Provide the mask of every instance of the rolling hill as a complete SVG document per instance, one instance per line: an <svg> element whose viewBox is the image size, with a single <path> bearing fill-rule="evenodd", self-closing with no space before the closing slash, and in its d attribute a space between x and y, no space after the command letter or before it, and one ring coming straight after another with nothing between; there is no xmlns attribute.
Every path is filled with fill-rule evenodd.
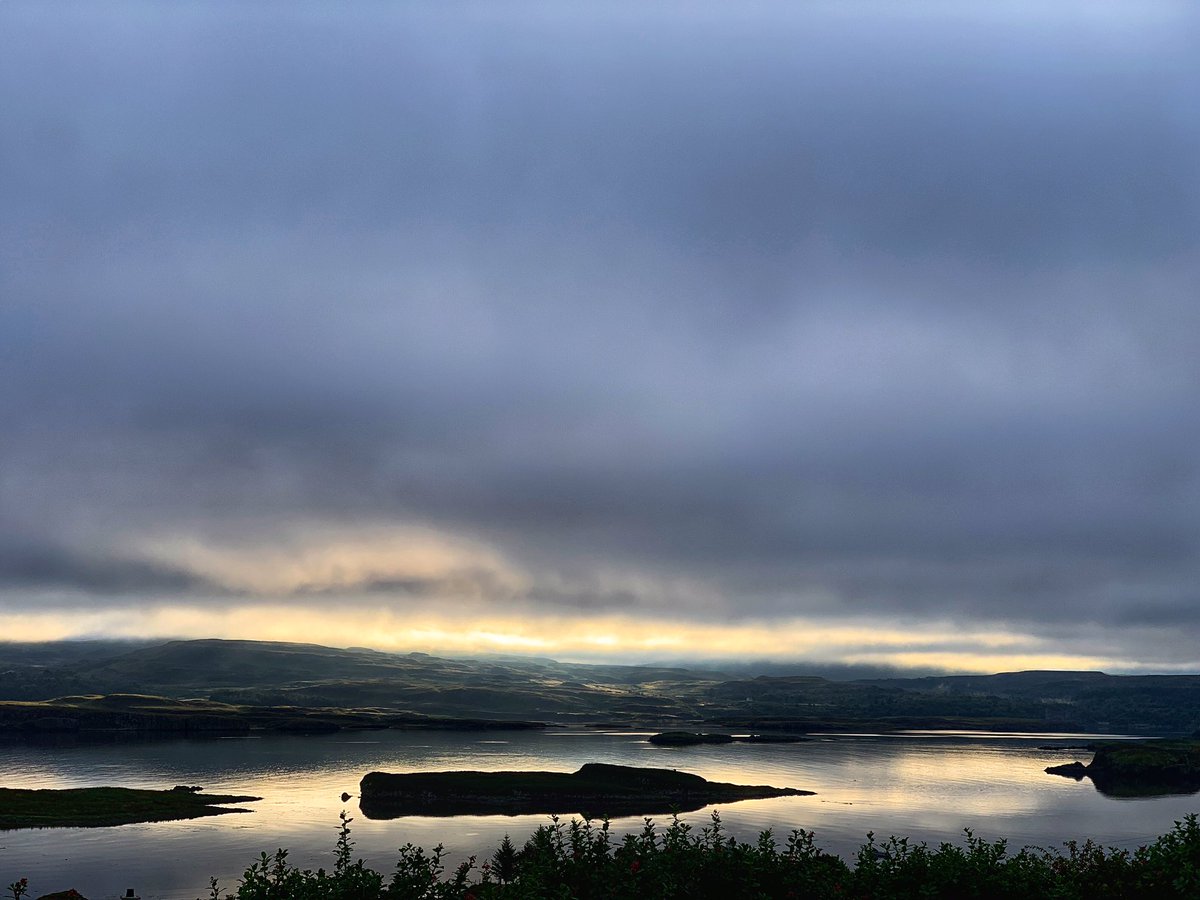
<svg viewBox="0 0 1200 900"><path fill-rule="evenodd" d="M339 649L319 645L235 640L189 640L143 645L91 642L74 645L0 645L7 665L0 673L0 700L45 700L66 695L149 694L178 699L196 698L243 707L289 707L384 710L421 715L655 727L688 724L747 730L808 731L872 728L973 728L1183 734L1200 728L1200 675L1116 676L1098 672L1053 671L837 681L810 675L765 675L736 679L716 670L655 666L575 664L537 658L448 659L421 653L392 653L362 648Z"/></svg>

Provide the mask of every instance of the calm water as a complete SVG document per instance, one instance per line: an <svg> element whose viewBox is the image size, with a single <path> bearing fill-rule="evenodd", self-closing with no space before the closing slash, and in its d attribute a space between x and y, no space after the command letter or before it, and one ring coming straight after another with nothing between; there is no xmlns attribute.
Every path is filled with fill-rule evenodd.
<svg viewBox="0 0 1200 900"><path fill-rule="evenodd" d="M93 899L115 897L134 886L144 899L193 900L203 893L212 874L230 888L257 853L287 846L292 861L311 868L330 865L339 810L355 813L356 854L385 871L393 866L395 848L409 841L429 847L441 841L456 858L490 852L506 832L522 839L546 819L542 816L423 818L371 821L357 814L356 801L340 802L341 792L356 793L359 778L369 770L508 769L573 770L588 761L680 768L715 780L797 787L817 791L817 796L748 801L718 807L731 833L748 840L767 827L781 834L798 827L814 830L822 848L852 854L869 830L931 841L958 840L965 826L986 838L1008 837L1012 845L1056 845L1069 838L1092 837L1106 844L1132 847L1167 830L1177 818L1200 809L1200 796L1114 801L1089 785L1043 774L1043 767L1087 755L1067 750L1038 750L1038 745L1076 743L1087 738L1010 735L831 736L795 745L731 745L655 749L642 734L573 732L491 734L372 732L355 736L278 737L63 748L0 747L0 786L59 787L101 785L160 788L182 783L203 785L207 790L263 796L251 812L190 821L105 828L0 832L0 885L27 876L34 895L74 887ZM683 816L696 825L706 822L711 809ZM618 819L617 830L638 828L639 819Z"/></svg>

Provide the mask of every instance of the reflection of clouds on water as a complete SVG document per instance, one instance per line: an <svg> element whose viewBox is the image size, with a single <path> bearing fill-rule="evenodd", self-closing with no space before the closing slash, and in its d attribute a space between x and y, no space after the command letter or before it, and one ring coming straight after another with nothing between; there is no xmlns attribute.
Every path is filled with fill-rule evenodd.
<svg viewBox="0 0 1200 900"><path fill-rule="evenodd" d="M262 738L256 742L187 741L61 748L10 747L0 762L0 783L15 787L62 787L104 784L157 788L193 782L213 791L243 792L263 797L250 815L109 829L19 832L6 835L6 860L19 860L27 871L90 886L95 893L121 893L128 882L172 900L193 900L212 874L231 884L256 854L286 845L299 866L327 866L341 810L351 813L357 852L377 868L391 869L397 847L409 841L427 846L443 842L454 860L492 850L505 834L523 837L548 820L543 816L413 817L388 821L367 821L354 801L340 803L341 792L357 793L359 779L368 771L424 771L444 769L530 769L573 771L586 762L611 762L681 769L715 780L816 790L817 796L746 801L717 807L731 834L750 840L769 827L781 838L794 827L815 830L820 847L840 853L854 853L868 831L936 842L958 840L965 826L987 839L1008 838L1012 846L1057 844L1068 838L1094 837L1106 843L1136 845L1164 831L1191 808L1193 797L1167 797L1130 803L1106 798L1090 787L1043 774L1052 751L1036 749L1043 738L842 737L791 745L716 745L658 749L631 733L513 733L505 743L482 744L462 734L381 732L373 742L349 742L336 736ZM616 833L641 828L640 815L612 820ZM711 808L684 815L684 821L704 825ZM187 861L155 864L154 859Z"/></svg>

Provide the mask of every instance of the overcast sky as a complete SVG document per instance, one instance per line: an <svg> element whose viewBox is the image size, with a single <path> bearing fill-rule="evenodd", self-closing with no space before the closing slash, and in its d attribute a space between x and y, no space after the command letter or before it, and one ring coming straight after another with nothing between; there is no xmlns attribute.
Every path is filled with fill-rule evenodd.
<svg viewBox="0 0 1200 900"><path fill-rule="evenodd" d="M509 649L570 658L763 657L988 670L1037 667L1200 670L1200 17L1195 3L503 3L7 3L0 4L0 634L27 639L93 634L269 637L450 652Z"/></svg>

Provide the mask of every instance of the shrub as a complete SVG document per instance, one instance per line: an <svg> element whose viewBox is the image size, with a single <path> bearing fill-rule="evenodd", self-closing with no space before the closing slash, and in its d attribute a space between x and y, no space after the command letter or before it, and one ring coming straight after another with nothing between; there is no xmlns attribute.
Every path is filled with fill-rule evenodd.
<svg viewBox="0 0 1200 900"><path fill-rule="evenodd" d="M1092 842L1067 842L1062 850L1026 847L1012 853L1004 840L989 842L967 830L962 845L943 843L935 847L894 837L878 843L871 833L851 863L818 849L812 832L793 830L781 848L769 830L750 844L726 836L717 813L700 831L674 817L663 829L647 818L641 829L616 841L606 821L552 819L537 829L519 851L508 836L480 867L472 857L447 874L442 845L428 852L411 844L402 847L390 880L354 858L349 816L342 812L332 871L299 870L289 862L286 849L263 855L247 869L234 894L224 894L213 878L208 900L627 900L730 900L903 900L923 898L954 900L1168 900L1200 897L1200 820L1191 814L1154 842L1133 852L1103 847ZM9 886L10 895L20 899L28 888L24 879Z"/></svg>

